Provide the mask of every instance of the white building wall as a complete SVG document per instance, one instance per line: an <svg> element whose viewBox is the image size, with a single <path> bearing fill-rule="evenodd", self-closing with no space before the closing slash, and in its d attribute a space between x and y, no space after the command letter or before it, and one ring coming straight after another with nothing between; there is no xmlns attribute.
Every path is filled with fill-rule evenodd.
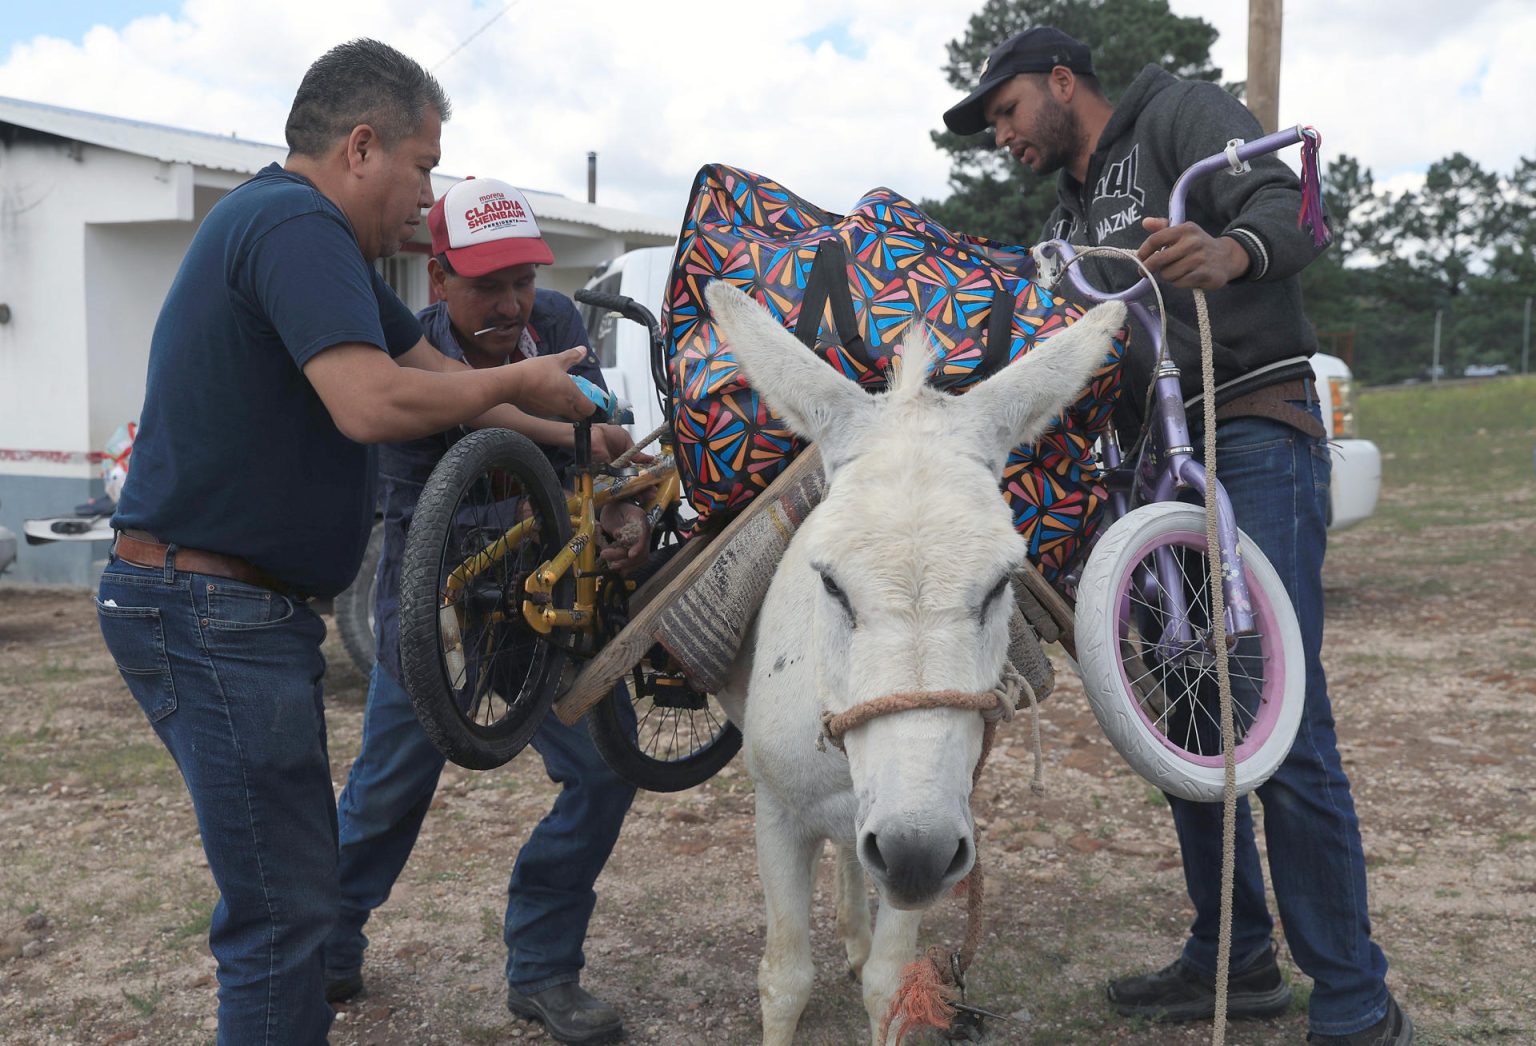
<svg viewBox="0 0 1536 1046"><path fill-rule="evenodd" d="M190 221L87 226L85 230L85 279L87 416L88 447L99 451L122 422L139 420L144 394L150 342L159 311L190 242L194 226Z"/></svg>
<svg viewBox="0 0 1536 1046"><path fill-rule="evenodd" d="M129 352L104 347L108 336L121 345L146 347L164 285L151 305L136 305L120 318L93 306L86 290L90 271L109 279L105 298L119 304L132 297L136 285L151 287L160 270L179 261L172 238L160 233L150 236L151 255L145 258L134 249L136 222L179 219L190 236L192 190L191 169L91 146L22 139L0 153L0 299L11 307L11 322L0 327L0 451L64 452L68 461L45 458L0 459L0 474L82 478L93 471L84 456L99 449L118 421L100 431L92 413L93 363L88 348L93 338L104 343L95 363L118 360L100 380L117 395L133 370ZM142 358L137 383L142 394ZM120 413L116 401L107 408Z"/></svg>
<svg viewBox="0 0 1536 1046"><path fill-rule="evenodd" d="M20 533L23 519L64 514L101 491L99 465L91 460L121 423L136 419L142 406L150 340L162 303L200 220L223 194L248 178L249 174L180 163L22 130L0 147L0 302L9 307L10 321L0 325L0 523ZM618 232L552 214L542 222L557 261L540 275L540 284L569 294L582 286L596 265L631 248L664 240L656 232ZM4 581L90 585L104 562L105 544L73 542L21 547L17 563ZM407 295L417 307L426 303L425 257L405 256ZM547 206L586 214L586 206L559 199Z"/></svg>
<svg viewBox="0 0 1536 1046"><path fill-rule="evenodd" d="M99 465L90 460L120 423L137 417L142 400L149 339L161 301L192 234L195 198L192 168L89 145L24 135L0 152L0 300L11 308L11 322L0 326L0 521L19 533L24 518L65 514L100 491ZM18 581L89 584L106 550L97 544L61 543L22 547L10 577Z"/></svg>

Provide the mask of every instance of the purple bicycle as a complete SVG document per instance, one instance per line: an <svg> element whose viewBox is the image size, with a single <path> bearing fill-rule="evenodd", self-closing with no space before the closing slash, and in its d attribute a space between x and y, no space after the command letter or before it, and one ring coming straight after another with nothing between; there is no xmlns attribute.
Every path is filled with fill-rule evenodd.
<svg viewBox="0 0 1536 1046"><path fill-rule="evenodd" d="M1145 431L1125 454L1111 435L1100 445L1109 488L1109 520L1076 580L1075 657L1087 694L1102 729L1131 766L1165 791L1195 801L1221 801L1225 779L1206 510L1179 495L1207 496L1206 467L1195 458L1177 365L1166 355L1163 327L1144 299L1155 287L1147 276L1125 291L1111 292L1093 286L1073 262L1079 253L1063 240L1052 240L1035 248L1042 271L1062 265L1079 293L1092 301L1123 300L1150 338L1157 360ZM1292 746L1305 697L1305 669L1299 627L1281 579L1256 545L1237 528L1228 497L1217 481L1213 494L1220 557L1228 670L1231 685L1237 791L1242 795L1268 780ZM1297 126L1245 143L1238 141L1184 171L1171 194L1169 224L1184 221L1186 193L1195 179L1225 168L1239 175L1249 159L1305 142L1304 163L1315 164L1316 131Z"/></svg>

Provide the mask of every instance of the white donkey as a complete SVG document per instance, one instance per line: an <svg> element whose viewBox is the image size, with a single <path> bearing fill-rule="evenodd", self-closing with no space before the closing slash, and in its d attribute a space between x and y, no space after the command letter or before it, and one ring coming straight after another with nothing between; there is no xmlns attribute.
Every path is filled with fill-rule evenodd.
<svg viewBox="0 0 1536 1046"><path fill-rule="evenodd" d="M914 959L921 912L969 872L976 856L969 796L983 737L983 716L956 708L916 709L880 716L845 733L846 754L822 739L824 712L839 713L885 695L943 691L985 693L1001 681L1008 642L1011 572L1025 563L1026 543L1014 529L998 485L1009 449L1036 436L1077 395L1106 356L1125 309L1106 304L958 398L926 384L933 355L922 332L907 338L899 380L890 392L872 396L812 354L750 298L718 281L706 293L712 313L753 388L796 433L819 446L830 489L789 544L720 702L744 733L745 761L755 785L758 863L767 906L767 935L758 978L765 1045L789 1044L814 983L808 922L816 858L829 838L838 853L838 928L853 973L861 975L873 1042L880 1046L880 1028L903 966ZM861 864L876 883L882 902L873 937Z"/></svg>

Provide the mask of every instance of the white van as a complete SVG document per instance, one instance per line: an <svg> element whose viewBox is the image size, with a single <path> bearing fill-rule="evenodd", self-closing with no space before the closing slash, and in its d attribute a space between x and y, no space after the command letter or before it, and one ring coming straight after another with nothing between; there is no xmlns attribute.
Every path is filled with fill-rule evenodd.
<svg viewBox="0 0 1536 1046"><path fill-rule="evenodd" d="M1381 454L1375 443L1358 437L1353 408L1353 377L1349 368L1339 357L1320 353L1311 357L1333 464L1329 520L1330 529L1339 530L1357 524L1372 515L1379 495L1381 479ZM648 335L639 325L610 313L579 305L610 389L632 404L637 418L631 432L637 437L653 430L662 421L651 375ZM587 283L586 288L631 297L659 316L676 245L638 249L619 256L600 268Z"/></svg>
<svg viewBox="0 0 1536 1046"><path fill-rule="evenodd" d="M651 371L649 334L643 327L612 312L577 303L609 389L633 407L636 422L629 429L635 438L645 435L660 425L663 417ZM659 320L667 279L676 246L639 248L621 255L597 269L583 289L629 297L649 309Z"/></svg>

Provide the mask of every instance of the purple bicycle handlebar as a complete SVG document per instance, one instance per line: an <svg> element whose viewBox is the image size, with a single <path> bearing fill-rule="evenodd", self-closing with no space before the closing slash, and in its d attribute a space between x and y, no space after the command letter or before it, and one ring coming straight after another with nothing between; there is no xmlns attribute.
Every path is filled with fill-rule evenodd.
<svg viewBox="0 0 1536 1046"><path fill-rule="evenodd" d="M1169 207L1169 226L1185 222L1185 202L1190 187L1197 178L1225 167L1233 167L1232 158L1241 163L1298 143L1316 133L1301 125L1296 125L1209 156L1193 164L1181 174L1171 193ZM1078 291L1093 302L1134 301L1150 290L1150 280L1144 276L1129 288L1116 292L1104 291L1091 284L1082 274L1081 266L1069 266L1067 274ZM1064 240L1052 240L1040 245L1041 250L1054 253L1065 263L1075 257L1076 251Z"/></svg>

